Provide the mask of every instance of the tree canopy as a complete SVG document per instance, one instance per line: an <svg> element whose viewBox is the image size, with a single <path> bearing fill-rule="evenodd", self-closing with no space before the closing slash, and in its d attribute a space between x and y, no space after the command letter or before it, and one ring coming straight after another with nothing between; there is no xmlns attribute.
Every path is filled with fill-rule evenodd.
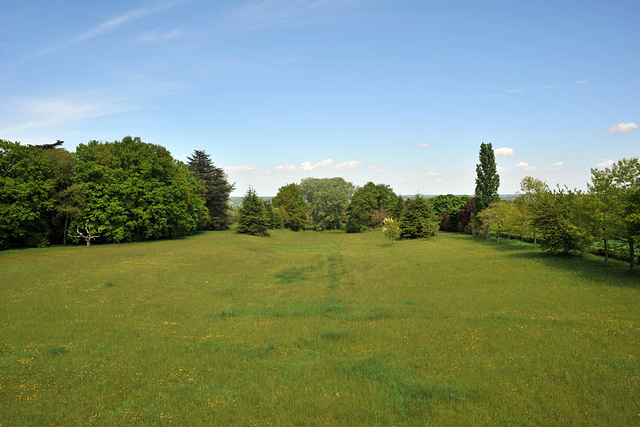
<svg viewBox="0 0 640 427"><path fill-rule="evenodd" d="M292 183L279 188L277 195L273 199L273 204L280 212L285 227L294 231L298 231L303 229L306 223L306 206L299 185L294 183Z"/></svg>
<svg viewBox="0 0 640 427"><path fill-rule="evenodd" d="M117 242L181 236L191 234L206 221L207 213L202 197L204 190L183 163L175 161L164 147L143 142L138 138L125 137L122 141L106 142L93 141L77 146L73 182L78 184L83 194L84 202L80 208L79 223L84 224L86 220L107 242Z"/></svg>
<svg viewBox="0 0 640 427"><path fill-rule="evenodd" d="M306 201L308 210L314 223L315 229L319 231L326 230L336 230L341 228L341 224L345 219L346 210L348 206L355 187L352 183L345 181L343 178L337 177L335 178L307 178L302 180L300 186L301 194Z"/></svg>

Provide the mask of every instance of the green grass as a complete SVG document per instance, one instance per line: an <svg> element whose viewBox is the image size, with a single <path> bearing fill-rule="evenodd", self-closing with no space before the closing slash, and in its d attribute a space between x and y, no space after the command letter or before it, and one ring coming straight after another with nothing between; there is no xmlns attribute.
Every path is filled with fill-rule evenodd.
<svg viewBox="0 0 640 427"><path fill-rule="evenodd" d="M85 247L65 247L0 252L0 425L110 425L134 422L187 425L407 425L550 424L637 425L640 420L640 276L620 261L607 268L595 257L553 257L515 243L479 241L468 236L440 233L436 240L400 241L389 247L382 233L348 234L275 231L270 239L239 235L229 232L210 232L182 240Z"/></svg>

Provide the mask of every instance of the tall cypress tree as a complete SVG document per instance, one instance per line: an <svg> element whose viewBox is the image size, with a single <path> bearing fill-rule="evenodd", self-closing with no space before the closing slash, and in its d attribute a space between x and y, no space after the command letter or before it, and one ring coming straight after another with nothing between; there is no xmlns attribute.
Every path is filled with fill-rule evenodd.
<svg viewBox="0 0 640 427"><path fill-rule="evenodd" d="M229 183L223 169L215 166L208 155L205 151L195 150L193 155L188 157L188 168L198 180L202 182L206 190L205 197L205 205L208 209L210 218L208 223L205 228L212 230L224 230L228 229L232 221L231 215L229 213L229 197L235 186Z"/></svg>
<svg viewBox="0 0 640 427"><path fill-rule="evenodd" d="M498 189L500 184L500 179L497 170L495 159L495 155L491 143L486 144L482 143L480 147L479 158L480 163L476 165L476 170L477 174L474 200L475 204L476 213L480 212L492 203L499 201Z"/></svg>

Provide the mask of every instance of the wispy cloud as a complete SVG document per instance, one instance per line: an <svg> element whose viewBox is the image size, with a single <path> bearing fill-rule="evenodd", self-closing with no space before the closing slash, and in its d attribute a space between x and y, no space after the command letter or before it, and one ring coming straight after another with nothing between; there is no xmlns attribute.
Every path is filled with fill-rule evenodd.
<svg viewBox="0 0 640 427"><path fill-rule="evenodd" d="M613 125L609 127L608 132L611 133L626 133L631 132L637 129L638 129L638 125L634 122L625 123L623 122L617 125Z"/></svg>
<svg viewBox="0 0 640 427"><path fill-rule="evenodd" d="M178 1L157 1L148 4L142 7L125 13L116 17L107 20L63 42L46 48L23 57L8 66L17 66L46 55L52 54L88 40L111 33L123 26L141 18L170 9L182 3Z"/></svg>
<svg viewBox="0 0 640 427"><path fill-rule="evenodd" d="M575 82L577 84L583 85L588 83L587 80L580 80Z"/></svg>
<svg viewBox="0 0 640 427"><path fill-rule="evenodd" d="M515 155L515 151L514 148L508 147L504 147L494 150L494 152L495 156L511 157Z"/></svg>
<svg viewBox="0 0 640 427"><path fill-rule="evenodd" d="M347 7L365 2L369 0L315 0L311 1L295 0L259 0L248 3L233 10L229 16L229 20L233 27L235 33L243 33L273 27L307 25L321 23L341 15Z"/></svg>
<svg viewBox="0 0 640 427"><path fill-rule="evenodd" d="M424 143L426 144L421 144L414 146L417 148L423 148L432 147L433 145L434 144L430 144Z"/></svg>
<svg viewBox="0 0 640 427"><path fill-rule="evenodd" d="M66 124L106 115L141 109L142 106L129 103L123 99L109 98L108 94L97 92L95 93L84 93L80 95L66 95L57 97L41 99L15 99L7 100L7 104L0 106L4 112L3 118L0 122L0 127L5 135L9 135L38 130L54 129Z"/></svg>
<svg viewBox="0 0 640 427"><path fill-rule="evenodd" d="M178 29L170 31L162 31L158 29L153 30L139 36L136 41L138 43L157 43L175 39L181 35L182 31Z"/></svg>

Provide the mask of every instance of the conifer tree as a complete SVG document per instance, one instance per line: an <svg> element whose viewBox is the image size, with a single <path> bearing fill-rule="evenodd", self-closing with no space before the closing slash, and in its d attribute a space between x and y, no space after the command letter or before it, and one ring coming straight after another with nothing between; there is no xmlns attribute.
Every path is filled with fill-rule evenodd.
<svg viewBox="0 0 640 427"><path fill-rule="evenodd" d="M254 189L250 187L243 199L242 204L239 210L238 219L238 224L236 229L237 233L254 235L259 236L268 236L269 223L264 203L257 195Z"/></svg>
<svg viewBox="0 0 640 427"><path fill-rule="evenodd" d="M495 160L495 156L491 143L486 144L482 143L480 147L479 158L480 163L476 165L476 170L477 174L475 192L475 205L476 213L480 212L491 204L500 200L498 192L500 181Z"/></svg>
<svg viewBox="0 0 640 427"><path fill-rule="evenodd" d="M419 195L409 201L403 213L399 223L402 238L422 238L435 236L436 232L439 228L439 219L435 214L432 206L428 199Z"/></svg>
<svg viewBox="0 0 640 427"><path fill-rule="evenodd" d="M229 228L232 219L229 213L229 197L235 186L229 183L223 169L215 166L208 155L205 151L195 150L193 155L188 157L188 168L193 173L197 180L201 181L205 189L205 205L209 212L209 221L203 228L213 230L224 230Z"/></svg>

